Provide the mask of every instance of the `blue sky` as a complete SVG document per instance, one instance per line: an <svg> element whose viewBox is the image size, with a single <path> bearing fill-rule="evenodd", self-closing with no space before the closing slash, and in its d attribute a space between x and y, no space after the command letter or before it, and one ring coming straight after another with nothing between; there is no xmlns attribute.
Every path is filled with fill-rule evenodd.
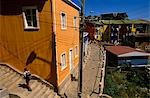
<svg viewBox="0 0 150 98"><path fill-rule="evenodd" d="M128 15L130 20L131 19L150 19L150 0L85 0L85 13L86 17L88 15L99 15L103 13L119 12L126 12ZM79 4L79 1L82 1L80 0L72 0L76 3ZM92 12L92 13L89 12L93 11Z"/></svg>

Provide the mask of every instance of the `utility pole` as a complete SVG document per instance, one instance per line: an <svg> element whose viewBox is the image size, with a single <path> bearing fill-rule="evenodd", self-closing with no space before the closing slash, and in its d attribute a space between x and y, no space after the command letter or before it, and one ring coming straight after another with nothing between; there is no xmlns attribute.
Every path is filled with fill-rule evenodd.
<svg viewBox="0 0 150 98"><path fill-rule="evenodd" d="M79 64L79 72L78 85L79 89L78 87L78 97L81 98L82 96L82 79L83 73L82 75L83 63L83 39L84 25L84 10L85 0L82 0L81 3L81 7L80 18L81 16L80 25L80 32L79 37L80 47L80 51Z"/></svg>

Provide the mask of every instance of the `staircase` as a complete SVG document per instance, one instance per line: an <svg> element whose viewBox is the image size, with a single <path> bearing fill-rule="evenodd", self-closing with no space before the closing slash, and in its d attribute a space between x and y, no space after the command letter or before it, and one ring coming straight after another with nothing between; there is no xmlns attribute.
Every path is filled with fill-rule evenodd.
<svg viewBox="0 0 150 98"><path fill-rule="evenodd" d="M53 86L44 80L39 77L40 76L33 75L31 80L30 82L30 86L32 90L33 91L28 91L27 87L26 89L25 86L25 81L23 77L22 73L15 69L5 64L0 64L0 95L4 95L2 96L0 96L0 98L11 98L8 96L12 95L17 96L19 97L10 97L13 98L60 98L60 95L59 97L55 91L54 93ZM3 88L6 88L9 93L5 94L1 91L4 91Z"/></svg>

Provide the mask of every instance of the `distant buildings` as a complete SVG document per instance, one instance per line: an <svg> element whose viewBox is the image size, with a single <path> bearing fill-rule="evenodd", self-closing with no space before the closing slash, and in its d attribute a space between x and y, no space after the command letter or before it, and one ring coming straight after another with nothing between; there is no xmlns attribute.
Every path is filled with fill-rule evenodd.
<svg viewBox="0 0 150 98"><path fill-rule="evenodd" d="M128 19L128 15L125 13L109 13L107 14L102 14L99 16L90 16L86 17L86 22L87 32L89 32L90 36L90 38L95 39L99 41L102 41L110 43L117 45L124 45L133 47L142 49L148 52L150 51L150 31L150 25L149 27L150 22L146 20L130 20Z"/></svg>
<svg viewBox="0 0 150 98"><path fill-rule="evenodd" d="M123 20L128 19L128 17L127 13L105 13L107 14L101 14L100 16L102 21L103 20Z"/></svg>

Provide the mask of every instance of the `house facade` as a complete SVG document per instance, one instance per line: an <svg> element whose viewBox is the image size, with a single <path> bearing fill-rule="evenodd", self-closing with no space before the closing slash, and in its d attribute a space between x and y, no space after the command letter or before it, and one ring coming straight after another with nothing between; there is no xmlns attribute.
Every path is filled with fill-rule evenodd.
<svg viewBox="0 0 150 98"><path fill-rule="evenodd" d="M12 1L8 0L1 0L0 22L0 62L3 63L7 63L20 70L20 71L24 71L23 70L26 65L27 60L30 54L34 52L34 53L39 57L34 59L32 63L28 65L29 70L34 74L38 75L44 79L50 81L49 78L51 77L52 67L51 69L52 63L52 47L53 49L52 40L52 16L51 12L52 8L50 0L41 0L43 1L37 0L31 0L33 1L25 0L21 0L23 1L17 0ZM42 58L42 60L38 59L39 58Z"/></svg>
<svg viewBox="0 0 150 98"><path fill-rule="evenodd" d="M12 1L8 0L1 0L0 23L0 63L4 63L8 64L21 71L22 71L27 65L32 74L36 74L49 82L54 86L56 91L61 91L60 87L61 88L66 87L70 80L70 74L73 74L77 68L79 57L79 7L71 1L69 0L21 0L23 1L17 0Z"/></svg>
<svg viewBox="0 0 150 98"><path fill-rule="evenodd" d="M149 35L148 31L149 27L148 22L144 20L101 20L101 21L104 25L104 26L108 28L105 29L104 27L103 30L104 30L102 36L103 41L106 41L114 44L119 43L122 45L128 45L126 46L136 47L142 45L142 46L144 45L140 43L146 43L145 46L146 47L148 47L149 43L148 45L149 40L147 39L149 39ZM142 48L140 49L144 49L144 50L146 49Z"/></svg>
<svg viewBox="0 0 150 98"><path fill-rule="evenodd" d="M89 33L88 36L89 36L89 40L93 41L95 38L96 29L94 25L94 23L88 22L87 20L86 25L85 31Z"/></svg>
<svg viewBox="0 0 150 98"><path fill-rule="evenodd" d="M79 10L80 8L70 0L53 0L53 8L54 28L54 32L56 36L56 41L55 39L56 45L56 58L57 72L57 79L58 89L59 93L63 93L65 90L65 89L71 80L71 76L74 75L77 70L79 57ZM63 87L63 91L62 89Z"/></svg>

